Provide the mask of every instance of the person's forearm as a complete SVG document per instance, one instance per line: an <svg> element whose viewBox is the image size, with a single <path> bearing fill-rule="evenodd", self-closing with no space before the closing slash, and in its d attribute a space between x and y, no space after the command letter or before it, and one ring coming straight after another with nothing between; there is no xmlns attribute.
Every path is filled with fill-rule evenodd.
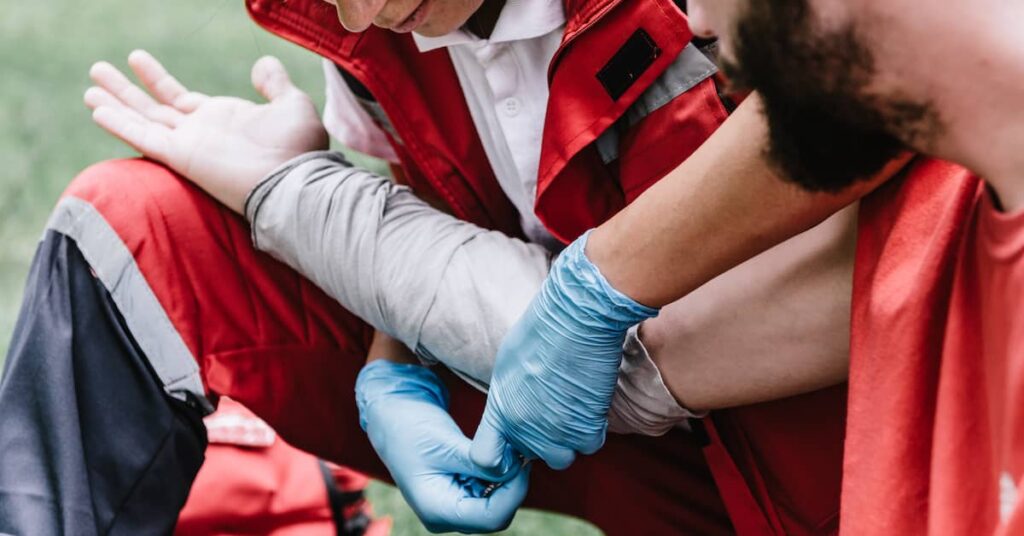
<svg viewBox="0 0 1024 536"><path fill-rule="evenodd" d="M850 306L857 220L856 205L845 208L819 225L743 263L661 310L660 316L641 325L641 335L666 384L681 405L695 411L712 410L787 397L844 382L848 365Z"/></svg>
<svg viewBox="0 0 1024 536"><path fill-rule="evenodd" d="M587 255L614 287L642 304L657 307L676 301L717 275L790 237L810 228L874 188L902 166L906 161L896 162L876 179L859 184L838 195L808 193L776 176L766 157L767 133L756 96L749 98L710 139L678 168L653 186L625 209L594 231L588 242Z"/></svg>
<svg viewBox="0 0 1024 536"><path fill-rule="evenodd" d="M277 257L311 280L348 309L373 326L399 339L410 348L416 348L419 329L431 304L431 298L450 256L465 242L487 231L439 212L420 200L408 189L394 184L386 178L352 166L338 153L320 152L297 158L279 169L253 190L247 202L246 215L251 223L256 247Z"/></svg>
<svg viewBox="0 0 1024 536"><path fill-rule="evenodd" d="M506 333L527 307L548 274L550 255L543 247L480 228L431 207L408 191L378 176L351 167L338 156L324 153L297 160L282 168L253 192L247 216L252 220L257 246L285 261L378 330L368 359L411 359L410 347L422 358L439 361L478 388L485 389L490 380L498 347ZM624 348L623 378L612 406L612 428L620 432L661 433L689 414L677 406L646 353L632 337Z"/></svg>

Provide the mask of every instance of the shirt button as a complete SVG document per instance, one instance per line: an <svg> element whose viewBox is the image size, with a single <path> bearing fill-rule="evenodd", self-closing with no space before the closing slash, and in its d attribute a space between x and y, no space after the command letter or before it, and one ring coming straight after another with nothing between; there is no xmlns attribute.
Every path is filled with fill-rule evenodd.
<svg viewBox="0 0 1024 536"><path fill-rule="evenodd" d="M518 116L521 108L521 103L519 99L513 97L505 99L503 105L505 114L510 117Z"/></svg>

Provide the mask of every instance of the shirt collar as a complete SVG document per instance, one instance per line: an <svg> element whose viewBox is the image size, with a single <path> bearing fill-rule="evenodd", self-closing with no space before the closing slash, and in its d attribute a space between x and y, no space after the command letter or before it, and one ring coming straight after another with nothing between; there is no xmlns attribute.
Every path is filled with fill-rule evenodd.
<svg viewBox="0 0 1024 536"><path fill-rule="evenodd" d="M413 38L419 50L425 52L439 48L470 43L499 43L530 39L545 35L566 24L563 0L507 0L489 39L483 40L460 28L448 34L437 37L425 37L414 33Z"/></svg>

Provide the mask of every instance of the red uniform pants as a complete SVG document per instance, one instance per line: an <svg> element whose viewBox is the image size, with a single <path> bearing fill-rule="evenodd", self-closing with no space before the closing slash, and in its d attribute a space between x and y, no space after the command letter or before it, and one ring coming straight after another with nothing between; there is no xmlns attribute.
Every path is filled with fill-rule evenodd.
<svg viewBox="0 0 1024 536"><path fill-rule="evenodd" d="M119 307L136 340L174 340L198 366L203 388L211 399L223 394L240 401L271 425L288 442L319 457L387 479L387 474L359 426L352 388L372 334L371 329L294 271L253 248L245 221L164 167L146 160L120 160L98 164L85 171L67 188L66 199L95 213L128 254L161 314L132 323L132 307ZM836 532L845 406L845 386L782 401L715 413L706 423L707 433L692 434L676 430L660 438L611 435L599 454L579 458L571 468L559 473L537 466L526 505L582 517L611 534L828 534ZM485 396L445 373L451 393L451 412L465 432L472 434L482 412ZM86 236L89 231L65 221L63 226ZM120 292L121 303L131 305L135 299ZM149 330L164 330L161 336L149 336Z"/></svg>

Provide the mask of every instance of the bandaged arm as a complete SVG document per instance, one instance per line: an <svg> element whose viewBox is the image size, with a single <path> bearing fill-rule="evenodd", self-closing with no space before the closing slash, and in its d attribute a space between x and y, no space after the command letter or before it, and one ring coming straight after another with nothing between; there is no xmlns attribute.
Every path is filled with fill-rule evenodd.
<svg viewBox="0 0 1024 536"><path fill-rule="evenodd" d="M441 362L478 387L485 389L500 340L525 309L546 275L551 258L544 248L477 227L431 208L406 188L348 164L340 154L323 152L306 155L284 165L252 191L246 208L256 246L282 259L376 328L402 341L426 360ZM687 408L704 411L795 395L844 381L848 352L849 307L856 222L856 207L850 207L818 226L738 266L664 309L659 317L642 324L643 343L634 328L625 341L618 385L609 419L612 431L660 435L692 414Z"/></svg>
<svg viewBox="0 0 1024 536"><path fill-rule="evenodd" d="M497 349L506 332L521 315L546 276L551 259L546 249L465 222L432 208L405 187L348 163L340 153L315 151L286 163L253 189L246 202L245 214L251 223L253 243L297 270L371 326L401 341L427 362L440 362L480 389L487 388ZM659 435L692 414L678 405L633 330L625 343L619 384L609 420L613 432Z"/></svg>

